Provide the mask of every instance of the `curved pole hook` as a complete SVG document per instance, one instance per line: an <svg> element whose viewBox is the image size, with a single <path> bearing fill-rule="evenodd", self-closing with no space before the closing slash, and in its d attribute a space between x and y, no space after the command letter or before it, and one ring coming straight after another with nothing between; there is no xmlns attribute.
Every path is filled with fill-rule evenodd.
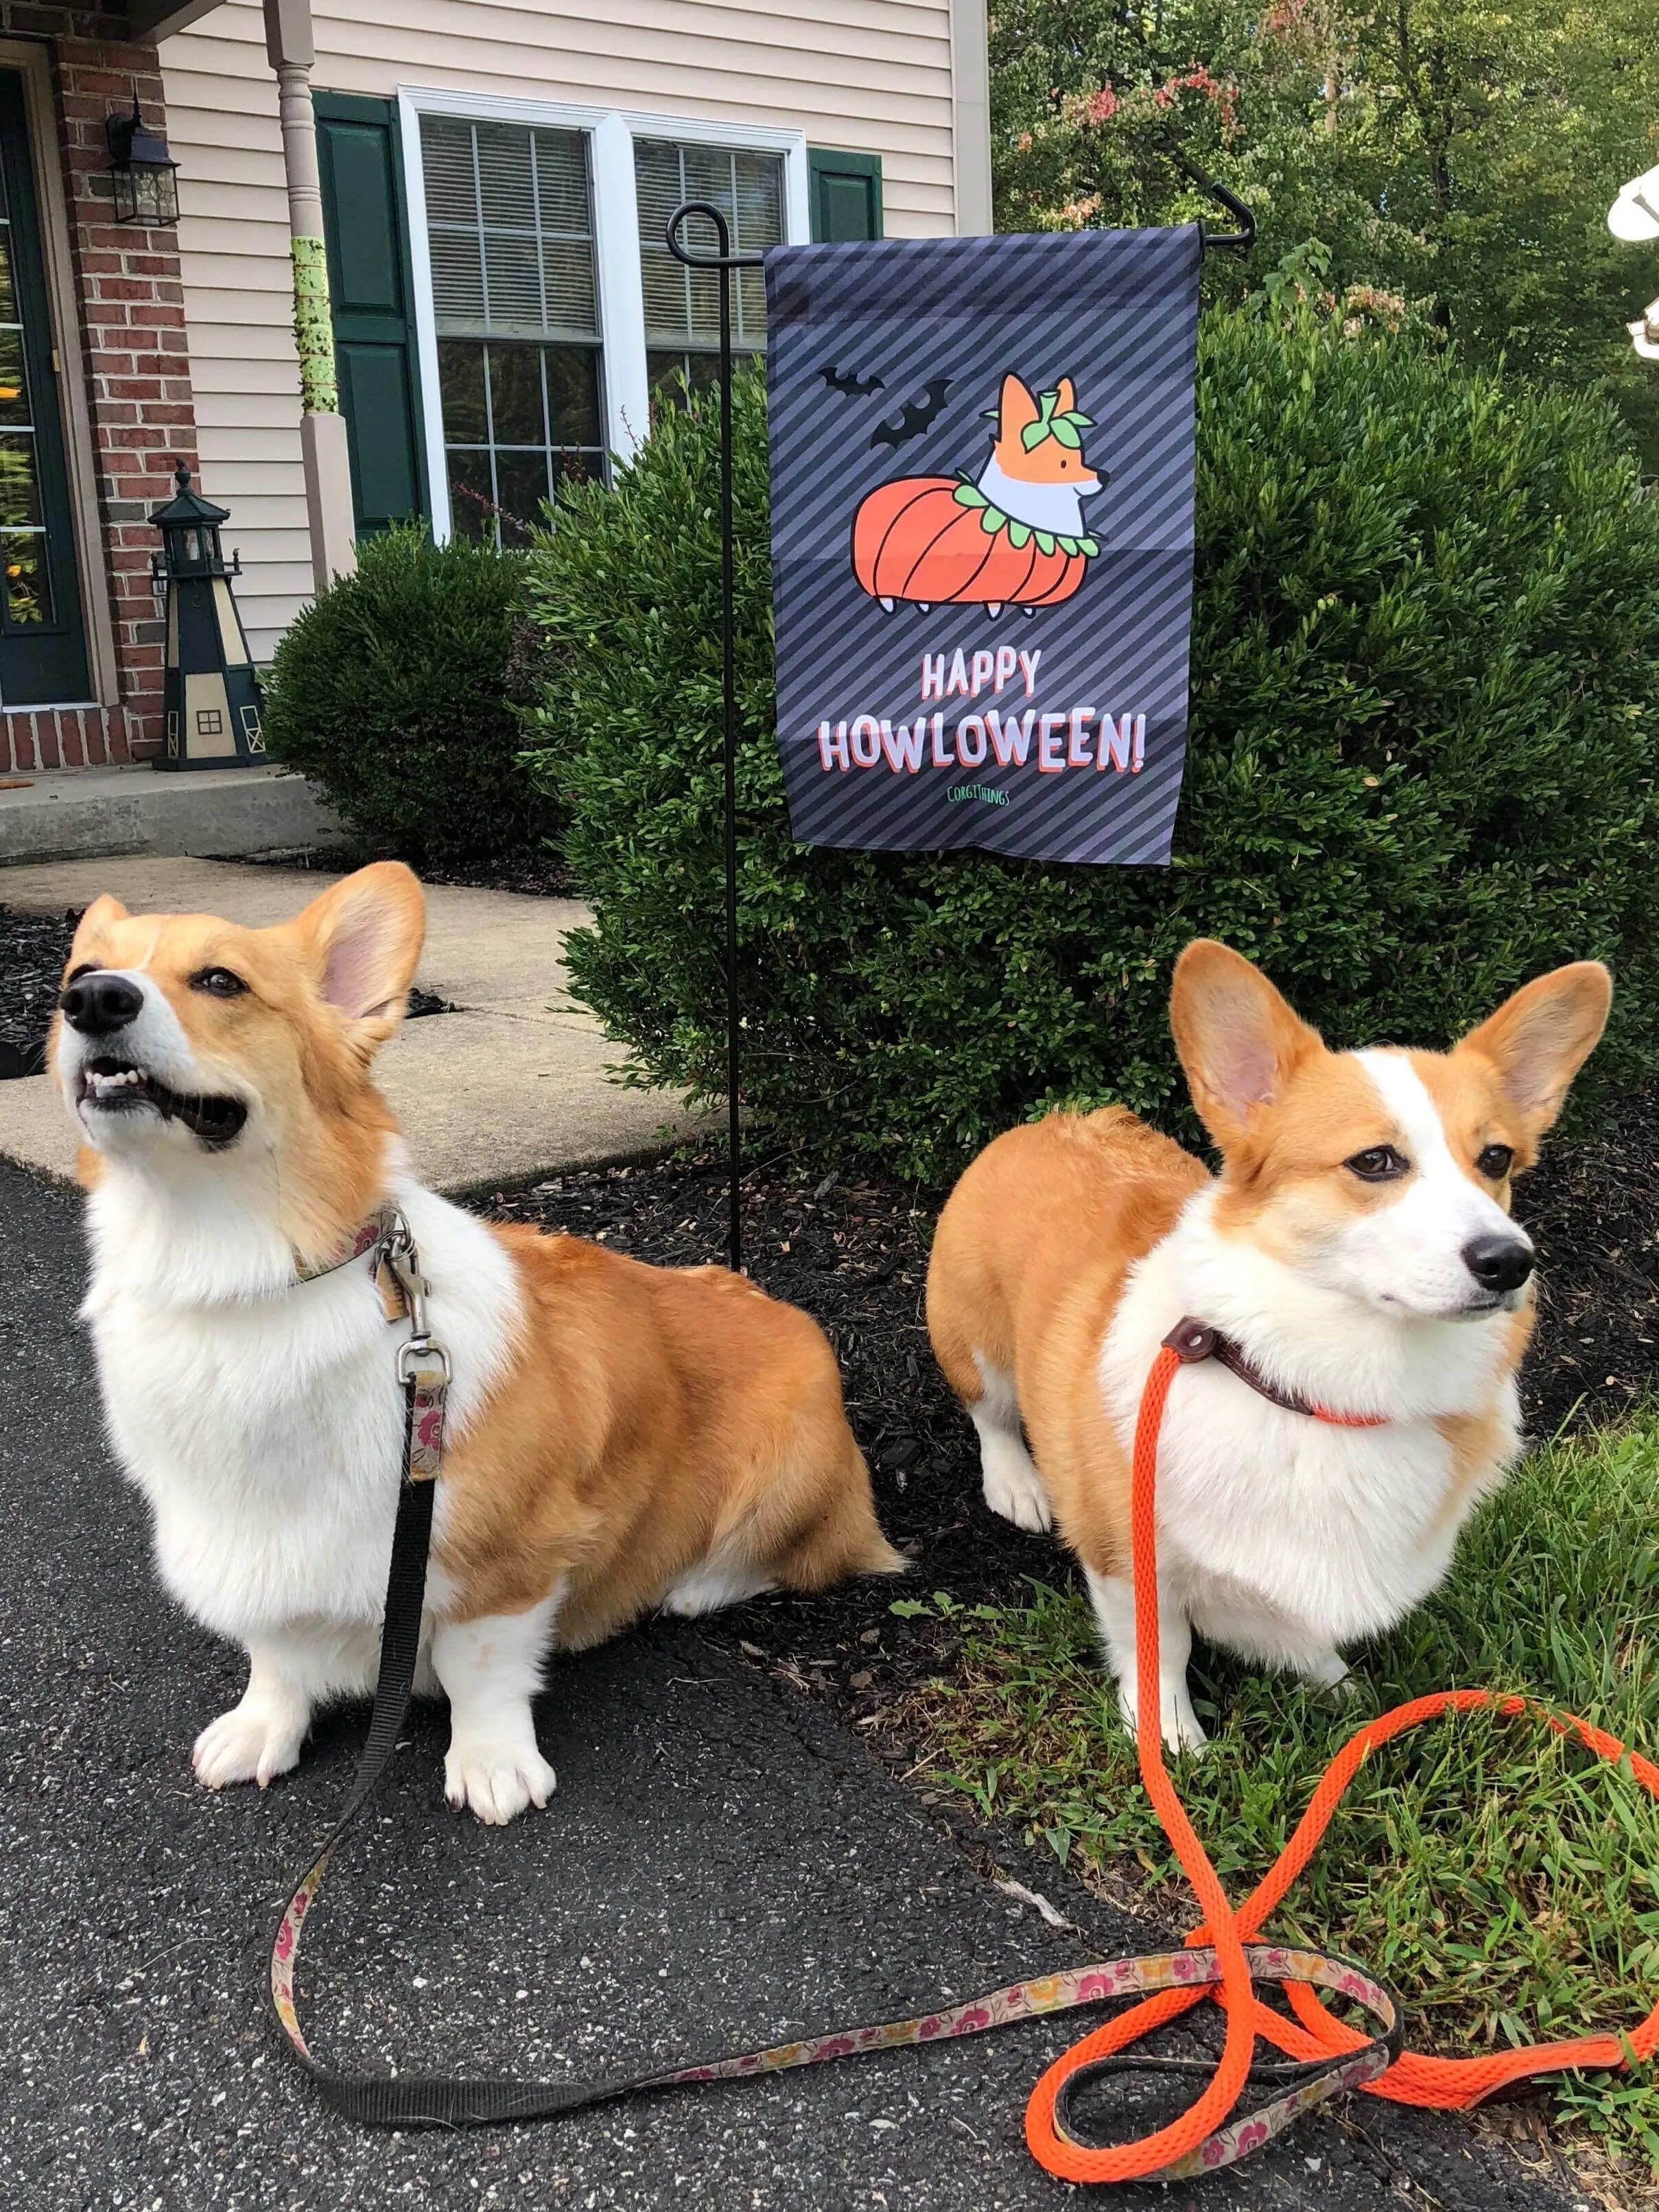
<svg viewBox="0 0 1659 2212"><path fill-rule="evenodd" d="M670 251L685 267L714 270L763 266L763 256L759 252L735 253L732 251L730 228L724 212L712 202L696 200L683 203L672 211L666 226L665 239ZM714 224L719 244L718 252L713 255L700 252L687 246L682 234L689 217L701 216Z"/></svg>

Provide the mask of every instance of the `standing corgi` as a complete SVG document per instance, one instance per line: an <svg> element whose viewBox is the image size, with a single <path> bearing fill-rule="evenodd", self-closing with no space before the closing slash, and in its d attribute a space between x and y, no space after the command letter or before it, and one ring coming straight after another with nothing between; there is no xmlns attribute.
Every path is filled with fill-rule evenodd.
<svg viewBox="0 0 1659 2212"><path fill-rule="evenodd" d="M1140 1395L1162 1341L1184 1320L1215 1333L1218 1356L1178 1374L1164 1418L1157 1483L1161 1723L1171 1749L1202 1747L1185 1679L1192 1633L1331 1688L1345 1676L1341 1646L1390 1627L1443 1580L1462 1522L1514 1459L1520 1437L1515 1373L1533 1326L1533 1246L1508 1215L1512 1176L1528 1167L1607 1020L1612 985L1601 964L1580 962L1530 982L1448 1054L1391 1048L1333 1054L1250 963L1218 943L1189 945L1175 971L1171 1023L1194 1105L1224 1157L1220 1176L1121 1109L1050 1117L999 1137L963 1176L941 1215L927 1282L929 1332L940 1365L977 1428L987 1504L1020 1527L1058 1528L1081 1562L1126 1719L1134 1727L1137 1691L1130 1534L1131 1455Z"/></svg>
<svg viewBox="0 0 1659 2212"><path fill-rule="evenodd" d="M890 611L899 599L921 605L981 604L994 617L1005 605L1018 605L1026 614L1070 598L1081 585L1089 559L1099 550L1085 523L1081 502L1103 489L1103 480L1084 459L1082 435L1092 419L1078 410L1072 380L1062 377L1054 387L1036 394L1012 373L1002 380L991 453L976 477L905 477L878 486L861 501L853 526L853 562L860 586Z"/></svg>
<svg viewBox="0 0 1659 2212"><path fill-rule="evenodd" d="M424 898L407 868L384 862L339 881L287 925L255 931L201 915L133 917L107 896L87 910L74 940L50 1050L57 1083L82 1135L92 1258L88 1319L112 1442L153 1510L157 1565L169 1592L200 1622L248 1650L247 1691L196 1740L195 1772L212 1788L292 1769L319 1703L372 1690L401 1467L405 1407L389 1321L357 1233L388 1202L407 1220L430 1285L429 1324L453 1365L418 1685L449 1698L448 1799L497 1824L548 1800L555 1776L538 1752L531 1707L549 1649L589 1646L656 1606L693 1615L776 1586L814 1590L845 1576L902 1567L876 1526L867 1472L846 1420L832 1350L811 1319L719 1268L659 1270L570 1237L489 1225L421 1188L370 1073L374 1054L398 1026L424 935Z"/></svg>

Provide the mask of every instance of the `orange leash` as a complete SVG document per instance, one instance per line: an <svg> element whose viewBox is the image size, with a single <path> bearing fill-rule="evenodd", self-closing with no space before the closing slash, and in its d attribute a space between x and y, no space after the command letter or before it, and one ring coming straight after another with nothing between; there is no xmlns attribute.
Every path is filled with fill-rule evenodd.
<svg viewBox="0 0 1659 2212"><path fill-rule="evenodd" d="M1160 1714L1155 1502L1158 1446L1168 1394L1183 1355L1166 1344L1153 1364L1139 1406L1133 1461L1132 1539L1136 1615L1138 1754L1142 1781L1204 1915L1185 1944L1213 1954L1218 1974L1158 1994L1110 2020L1050 2065L1033 2092L1026 2113L1027 2145L1038 2162L1057 2177L1077 2183L1125 2182L1223 2164L1265 2142L1301 2109L1339 2087L1359 2087L1392 2101L1443 2110L1468 2109L1511 2081L1547 2074L1644 2062L1659 2049L1659 2002L1630 2035L1595 2034L1475 2058L1450 2059L1401 2051L1388 2063L1340 2065L1352 2054L1376 2052L1378 2043L1332 2017L1312 1985L1346 1988L1336 1972L1307 1972L1280 1983L1295 2019L1288 2019L1257 1997L1255 1972L1279 1954L1249 1954L1245 1948L1311 1857L1353 1776L1371 1750L1440 1714L1491 1707L1506 1717L1530 1714L1558 1735L1574 1737L1609 1764L1625 1762L1648 1794L1659 1799L1659 1767L1581 1718L1553 1714L1522 1697L1470 1689L1431 1694L1395 1708L1357 1731L1326 1769L1286 1848L1240 1908L1233 1909L1164 1765ZM1177 2120L1139 2140L1101 2148L1080 2142L1067 2124L1070 2092L1149 2033L1212 1997L1225 2014L1224 2044L1209 2084ZM1247 2083L1259 2039L1319 2072L1309 2090L1231 2127L1224 2125ZM1376 1986L1354 1972L1352 1994Z"/></svg>

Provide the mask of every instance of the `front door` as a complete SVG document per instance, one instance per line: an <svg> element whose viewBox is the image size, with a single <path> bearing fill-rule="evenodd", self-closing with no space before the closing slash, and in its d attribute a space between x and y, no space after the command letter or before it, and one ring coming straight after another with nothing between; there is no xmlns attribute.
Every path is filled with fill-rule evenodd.
<svg viewBox="0 0 1659 2212"><path fill-rule="evenodd" d="M0 70L0 709L87 702L88 680L59 397L21 77L15 70Z"/></svg>

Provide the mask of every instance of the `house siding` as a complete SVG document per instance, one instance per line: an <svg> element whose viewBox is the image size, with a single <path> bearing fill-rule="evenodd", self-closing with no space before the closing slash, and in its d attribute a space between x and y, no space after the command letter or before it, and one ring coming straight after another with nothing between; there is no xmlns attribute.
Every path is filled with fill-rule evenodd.
<svg viewBox="0 0 1659 2212"><path fill-rule="evenodd" d="M314 8L315 89L387 98L409 85L802 131L811 143L881 155L887 236L949 235L957 226L950 0L802 0L750 5L730 0L605 0L604 11L457 0L366 0L349 15ZM266 655L310 590L309 544L300 454L298 370L290 325L287 210L275 82L265 60L261 10L252 0L228 0L198 24L161 45L171 145L181 165L179 245L204 488L233 512L227 538L240 548L246 575L238 592L256 656Z"/></svg>

